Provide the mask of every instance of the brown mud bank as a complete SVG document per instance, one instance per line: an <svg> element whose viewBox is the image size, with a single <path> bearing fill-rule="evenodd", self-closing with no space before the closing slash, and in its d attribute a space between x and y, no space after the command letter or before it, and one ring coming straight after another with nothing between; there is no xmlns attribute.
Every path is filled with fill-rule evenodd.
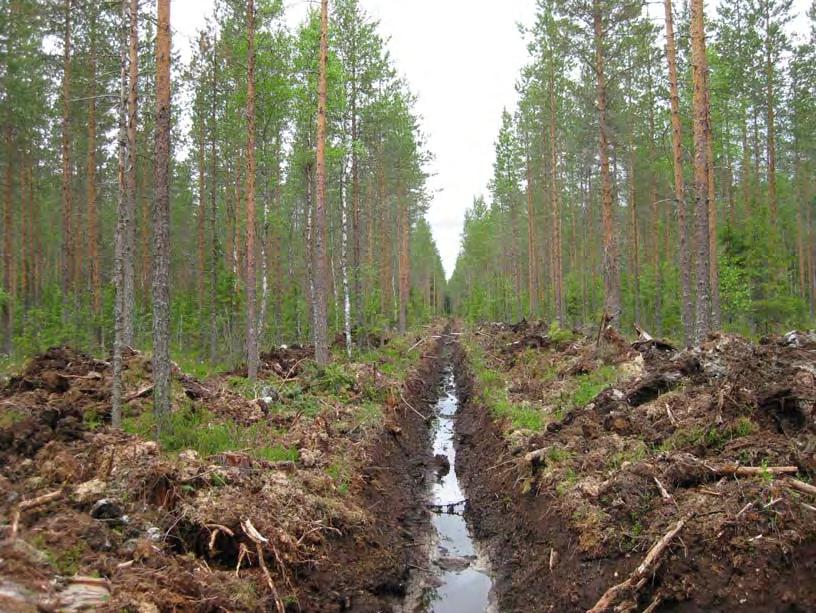
<svg viewBox="0 0 816 613"><path fill-rule="evenodd" d="M427 564L423 540L430 526L426 501L430 457L428 415L442 375L435 359L441 348L435 335L412 338L368 364L347 364L321 373L310 365L307 350L277 350L264 357L265 386L248 395L241 379L227 374L200 381L174 370L174 404L179 405L180 433L195 431L197 444L219 445L221 437L235 437L243 448L210 453L186 450L186 439L172 441L180 451L166 454L148 435L120 433L109 428L111 364L64 347L52 350L34 360L0 392L0 610L9 612L46 610L151 611L386 611L402 601L416 568ZM138 425L149 416L149 359L136 352L125 360L126 418ZM395 355L411 366L405 375L395 374Z"/></svg>
<svg viewBox="0 0 816 613"><path fill-rule="evenodd" d="M456 426L457 468L468 496L467 519L489 551L500 611L816 611L816 461L816 336L804 334L765 339L758 345L735 336L715 335L697 348L681 352L658 340L630 344L612 333L596 349L596 339L549 339L544 326L532 331L526 326L486 326L465 337L468 348L454 351L461 407ZM510 404L538 414L537 427L514 427L490 406L469 355L476 351L486 360L480 367L500 376ZM609 381L587 399L580 396L600 371Z"/></svg>

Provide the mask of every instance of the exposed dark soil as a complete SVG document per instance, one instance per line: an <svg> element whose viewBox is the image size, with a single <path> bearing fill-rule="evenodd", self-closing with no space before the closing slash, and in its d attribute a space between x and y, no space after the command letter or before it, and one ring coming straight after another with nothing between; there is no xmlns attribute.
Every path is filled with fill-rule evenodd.
<svg viewBox="0 0 816 613"><path fill-rule="evenodd" d="M386 611L404 596L413 569L424 564L416 539L429 529L428 512L423 504L430 457L427 421L407 406L428 414L441 375L433 359L437 343L428 338L415 349L422 357L403 382L379 371L376 364L348 366L355 376L341 403L327 396L319 413L311 417L276 410L276 400L246 398L232 389L236 377L222 376L202 382L174 371L177 401L186 396L193 409L245 428L262 426L276 438L268 443L299 450L297 460L267 460L239 451L203 457L191 450L168 456L149 440L109 429L110 364L67 348L56 348L35 359L0 392L0 602L0 611L50 610L87 603L87 610L176 611L262 611L279 609L309 611ZM149 408L149 359L135 352L126 359L125 383L131 417ZM309 348L277 349L264 355L262 371L281 380L303 375L310 356ZM381 398L382 421L371 425L353 421L366 393Z"/></svg>
<svg viewBox="0 0 816 613"><path fill-rule="evenodd" d="M816 336L804 334L768 339L757 345L735 336L714 336L696 349L679 352L663 341L646 341L629 345L616 336L596 349L594 338L557 343L546 338L546 327L514 329L506 326L482 327L467 342L488 354L490 366L504 378L512 402L538 408L546 418L541 432L517 430L491 413L462 349L457 354L461 408L457 424L457 469L468 493L468 517L478 536L489 545L501 611L585 611L593 607L608 589L627 580L652 547L682 519L687 521L638 586L617 593L605 611L816 611L816 496L796 490L793 479L810 483L816 474ZM601 367L616 369L617 379L585 406L570 407L569 400L581 373L590 373ZM761 467L757 475L735 475L737 467ZM777 466L794 467L789 477L770 473Z"/></svg>

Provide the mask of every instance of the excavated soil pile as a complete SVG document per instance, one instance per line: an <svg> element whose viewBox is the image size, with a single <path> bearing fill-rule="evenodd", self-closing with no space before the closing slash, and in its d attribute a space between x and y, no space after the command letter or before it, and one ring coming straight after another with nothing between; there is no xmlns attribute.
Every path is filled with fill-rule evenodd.
<svg viewBox="0 0 816 613"><path fill-rule="evenodd" d="M0 392L0 611L75 610L154 611L380 610L404 595L411 567L421 563L413 537L428 524L427 512L415 502L425 494L427 421L405 406L426 408L433 399L438 376L432 358L436 345L429 340L415 347L416 365L403 381L378 369L384 364L350 364L321 373L310 361L310 349L278 349L262 356L267 379L250 395L235 376L222 375L202 382L174 370L174 404L181 437L195 432L215 450L211 453L184 449L185 439L171 441L179 450L167 454L146 430L143 437L109 428L111 365L67 348L52 349L33 361ZM150 425L149 358L134 352L125 358L125 422ZM219 436L240 436L247 448L219 451Z"/></svg>
<svg viewBox="0 0 816 613"><path fill-rule="evenodd" d="M469 498L469 514L478 536L490 544L501 611L816 611L816 488L811 484L816 476L816 334L796 332L754 343L733 335L715 335L693 350L677 351L668 343L646 337L631 345L609 329L598 339L550 339L541 325L506 326L494 323L464 337L468 350L459 352L459 384L464 404L458 426L458 464ZM502 411L485 388L499 374L507 398ZM527 417L515 422L506 415Z"/></svg>

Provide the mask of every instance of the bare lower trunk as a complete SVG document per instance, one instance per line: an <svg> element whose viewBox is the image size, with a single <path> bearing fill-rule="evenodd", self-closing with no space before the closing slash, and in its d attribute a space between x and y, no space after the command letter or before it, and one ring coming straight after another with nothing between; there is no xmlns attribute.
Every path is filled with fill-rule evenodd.
<svg viewBox="0 0 816 613"><path fill-rule="evenodd" d="M74 247L73 226L73 210L71 156L71 138L70 131L71 115L70 111L71 83L72 29L73 0L65 0L65 24L63 58L62 102L61 141L62 173L61 195L62 199L62 282L63 300L66 301L73 284Z"/></svg>
<svg viewBox="0 0 816 613"><path fill-rule="evenodd" d="M398 298L399 302L398 323L398 332L403 335L407 329L407 314L409 297L410 269L409 239L410 231L410 224L407 198L400 183L397 187L398 227L399 240L398 251Z"/></svg>
<svg viewBox="0 0 816 613"><path fill-rule="evenodd" d="M169 327L170 302L169 287L169 199L170 165L170 61L171 42L170 23L170 0L157 0L157 63L156 96L155 198L153 212L153 352L154 408L157 426L160 431L168 427L167 420L170 410L170 378Z"/></svg>
<svg viewBox="0 0 816 613"><path fill-rule="evenodd" d="M675 37L674 33L672 0L665 0L666 36L666 49L668 66L672 131L672 150L674 177L674 195L678 216L679 251L681 290L681 316L683 327L685 344L689 345L693 339L694 319L694 305L691 288L691 263L688 233L688 209L686 199L682 163L682 133L680 113Z"/></svg>
<svg viewBox="0 0 816 613"><path fill-rule="evenodd" d="M258 340L256 316L256 282L255 243L255 173L256 167L255 154L256 136L255 113L255 15L254 0L248 0L247 5L248 72L247 83L247 166L246 223L246 295L247 299L246 346L248 378L251 382L257 380L258 364Z"/></svg>
<svg viewBox="0 0 816 613"><path fill-rule="evenodd" d="M101 281L98 242L98 224L96 178L96 133L97 129L96 120L96 70L97 66L95 30L92 25L90 33L91 43L89 104L88 109L88 134L87 173L87 208L88 256L89 276L92 298L92 309L95 316L99 316L101 309Z"/></svg>
<svg viewBox="0 0 816 613"><path fill-rule="evenodd" d="M130 347L134 344L135 279L136 239L136 187L137 171L136 166L137 158L136 154L137 122L138 60L138 0L130 0L128 11L129 35L129 68L126 136L127 140L125 168L125 206L127 210L127 217L130 221L125 228L123 258L123 342Z"/></svg>
<svg viewBox="0 0 816 613"><path fill-rule="evenodd" d="M614 215L613 188L609 157L609 143L607 119L607 90L605 72L605 46L601 4L600 0L593 0L593 15L595 46L595 69L597 81L597 99L599 122L599 145L602 203L604 303L604 310L610 325L619 328L621 311L619 267L616 240L614 233Z"/></svg>
<svg viewBox="0 0 816 613"><path fill-rule="evenodd" d="M698 344L704 339L711 329L710 247L709 236L709 215L708 152L707 139L709 134L707 102L704 15L703 0L691 0L691 38L692 60L694 148L694 176L697 228L697 304L695 328L695 340Z"/></svg>
<svg viewBox="0 0 816 613"><path fill-rule="evenodd" d="M122 0L122 31L120 45L120 84L118 150L118 185L117 218L114 247L114 278L115 288L114 321L112 402L111 420L114 427L120 427L122 415L122 354L125 343L124 292L124 270L125 244L127 228L133 221L128 215L128 209L126 201L126 172L128 155L127 122L127 89L128 79L127 75L128 49L129 0Z"/></svg>
<svg viewBox="0 0 816 613"><path fill-rule="evenodd" d="M641 310L640 281L640 258L639 231L635 184L635 171L634 148L630 142L630 153L628 178L629 188L630 226L632 245L632 267L634 302L634 322L640 323Z"/></svg>
<svg viewBox="0 0 816 613"><path fill-rule="evenodd" d="M526 164L527 182L526 187L527 209L528 251L528 278L529 312L531 317L535 317L539 314L538 297L538 291L536 273L537 256L536 249L535 222L533 184L533 174L529 151L528 149Z"/></svg>
<svg viewBox="0 0 816 613"><path fill-rule="evenodd" d="M551 71L549 82L550 116L549 123L550 157L550 181L552 216L552 263L551 267L554 289L555 311L559 326L564 327L566 323L566 304L563 277L562 232L560 193L560 188L558 180L558 154L556 126L557 122L557 99L555 89L555 74Z"/></svg>
<svg viewBox="0 0 816 613"><path fill-rule="evenodd" d="M328 292L327 231L326 220L326 161L325 157L326 135L327 90L328 34L328 0L321 0L320 27L320 48L318 90L316 176L317 180L315 206L314 233L314 283L315 295L314 326L315 359L319 365L326 365L329 361L327 308Z"/></svg>

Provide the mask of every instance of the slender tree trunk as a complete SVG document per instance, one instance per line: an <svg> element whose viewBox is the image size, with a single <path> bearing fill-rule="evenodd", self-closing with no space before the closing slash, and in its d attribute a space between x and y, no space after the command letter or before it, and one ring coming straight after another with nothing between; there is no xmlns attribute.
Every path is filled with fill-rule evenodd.
<svg viewBox="0 0 816 613"><path fill-rule="evenodd" d="M555 87L555 67L550 65L549 86L549 99L550 105L549 128L550 160L550 182L552 217L552 250L553 256L551 270L554 287L555 310L558 323L562 328L566 325L566 303L563 278L562 233L561 205L560 200L560 187L558 179L558 157L557 134L556 128L558 111Z"/></svg>
<svg viewBox="0 0 816 613"><path fill-rule="evenodd" d="M321 0L319 76L318 93L316 174L317 184L315 204L314 234L315 282L314 340L315 346L315 358L318 364L324 365L329 363L327 306L328 294L327 230L326 219L326 161L325 157L326 135L328 36L328 0Z"/></svg>
<svg viewBox="0 0 816 613"><path fill-rule="evenodd" d="M128 224L133 224L133 219L129 217L126 194L127 190L126 180L128 153L127 118L128 84L128 44L129 14L129 0L122 0L121 9L120 62L120 90L118 114L118 184L117 217L114 245L114 279L115 287L114 320L112 402L111 418L113 427L117 428L121 426L122 412L122 385L123 347L125 343L126 330L124 304L125 249Z"/></svg>
<svg viewBox="0 0 816 613"><path fill-rule="evenodd" d="M10 123L6 123L4 130L4 144L7 155L5 162L3 190L3 285L7 298L2 302L3 322L3 351L9 356L12 350L13 324L11 297L13 292L12 261L12 244L13 238L12 215L13 198L12 193L12 162L14 154L12 135L12 127Z"/></svg>
<svg viewBox="0 0 816 613"><path fill-rule="evenodd" d="M96 119L96 80L97 66L95 29L92 23L90 31L91 54L90 61L90 81L88 116L88 143L86 180L87 184L88 261L92 299L93 314L97 317L101 314L101 279L98 240L99 229L98 224L96 176L97 165L96 156L96 134L97 130Z"/></svg>
<svg viewBox="0 0 816 613"><path fill-rule="evenodd" d="M160 430L166 428L170 409L170 388L169 317L170 312L169 269L170 260L169 231L170 147L170 111L171 97L170 82L171 42L170 19L170 0L157 0L157 49L156 106L155 189L153 216L153 370L154 389L153 394L157 426Z"/></svg>
<svg viewBox="0 0 816 613"><path fill-rule="evenodd" d="M599 148L601 177L603 245L604 311L613 327L619 327L621 312L619 266L616 239L614 233L614 215L613 188L609 157L609 141L607 119L607 89L605 71L605 36L601 0L593 0L593 12L595 55L595 69L597 80L597 99L600 137Z"/></svg>
<svg viewBox="0 0 816 613"><path fill-rule="evenodd" d="M246 344L248 375L250 381L257 380L258 364L258 335L256 317L256 274L255 251L255 177L256 165L255 154L256 138L255 95L255 13L254 0L247 0L248 75L247 80L247 173L246 218L247 243L246 268L247 323Z"/></svg>
<svg viewBox="0 0 816 613"><path fill-rule="evenodd" d="M210 362L215 364L218 350L217 337L218 272L218 233L217 200L218 168L217 164L216 119L216 104L218 88L217 67L217 49L214 41L210 49L211 57L211 94L209 135L210 143L210 183L209 187L210 207L210 264L209 268L210 282L209 327L210 344L209 351Z"/></svg>
<svg viewBox="0 0 816 613"><path fill-rule="evenodd" d="M348 255L348 223L347 204L346 200L343 196L344 190L341 186L341 255L340 259L341 269L343 299L343 326L347 356L351 358L353 345L351 331L352 319L350 293Z"/></svg>
<svg viewBox="0 0 816 613"><path fill-rule="evenodd" d="M64 0L64 16L65 24L63 54L62 107L61 134L62 180L61 188L62 198L62 288L64 304L67 304L67 297L73 286L74 245L73 228L73 205L71 159L71 110L70 106L71 88L72 28L73 0Z"/></svg>
<svg viewBox="0 0 816 613"><path fill-rule="evenodd" d="M123 259L123 301L122 305L124 321L123 343L131 347L134 343L135 279L136 235L136 223L137 135L138 52L138 0L130 0L129 11L129 68L127 114L127 141L125 167L125 205L127 209L126 217L129 221L125 227Z"/></svg>
<svg viewBox="0 0 816 613"><path fill-rule="evenodd" d="M708 97L706 87L706 75L704 13L703 0L691 0L691 43L693 94L694 162L695 205L697 224L697 301L695 329L695 341L700 344L711 329L710 243L709 238L709 188L708 184L707 139L709 134L708 121Z"/></svg>
<svg viewBox="0 0 816 613"><path fill-rule="evenodd" d="M199 322L203 324L207 299L205 295L205 282L207 274L206 251L206 164L204 120L203 116L198 116L197 153L198 189L198 204L196 213L197 233L197 263L196 290L198 301ZM202 324L201 338L203 346L205 334Z"/></svg>
<svg viewBox="0 0 816 613"><path fill-rule="evenodd" d="M530 156L529 146L528 144L526 156L526 188L527 210L528 250L528 279L529 309L531 318L539 315L537 277L536 273L537 261L537 243L535 233L535 220L532 166Z"/></svg>
<svg viewBox="0 0 816 613"><path fill-rule="evenodd" d="M714 330L720 329L721 312L719 286L718 247L718 216L715 185L715 177L713 143L713 127L711 121L710 88L708 76L708 66L706 60L706 101L707 123L706 161L707 165L707 185L709 220L709 245L710 263L709 272L711 292L711 325Z"/></svg>
<svg viewBox="0 0 816 613"><path fill-rule="evenodd" d="M766 1L764 5L766 33L765 55L766 65L766 95L767 103L766 107L767 117L766 121L767 127L767 158L768 196L772 229L774 233L778 233L778 210L776 164L776 136L774 82L774 64L772 56L772 43L771 24L769 12L770 1Z"/></svg>
<svg viewBox="0 0 816 613"><path fill-rule="evenodd" d="M401 335L407 331L407 315L410 285L410 225L407 196L404 192L402 185L397 185L399 248L399 255L398 259L399 273L398 293L399 297L398 330Z"/></svg>
<svg viewBox="0 0 816 613"><path fill-rule="evenodd" d="M682 162L682 126L680 114L680 102L678 86L678 78L672 0L665 0L666 38L666 49L669 77L672 136L672 150L674 177L674 197L678 215L679 250L681 289L681 312L685 344L689 345L693 339L694 319L694 304L691 288L691 263L688 230L688 209L686 201Z"/></svg>
<svg viewBox="0 0 816 613"><path fill-rule="evenodd" d="M640 281L640 254L638 214L637 207L635 177L635 158L634 145L630 142L628 178L629 196L630 222L632 257L632 267L634 302L634 321L640 324L641 310Z"/></svg>

